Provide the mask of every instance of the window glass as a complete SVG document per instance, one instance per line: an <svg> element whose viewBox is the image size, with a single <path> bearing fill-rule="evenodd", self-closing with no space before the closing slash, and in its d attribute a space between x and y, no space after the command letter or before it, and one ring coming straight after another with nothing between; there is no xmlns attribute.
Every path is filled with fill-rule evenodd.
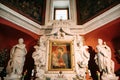
<svg viewBox="0 0 120 80"><path fill-rule="evenodd" d="M55 10L55 20L61 20L59 19L66 20L68 19L68 15L67 10Z"/></svg>

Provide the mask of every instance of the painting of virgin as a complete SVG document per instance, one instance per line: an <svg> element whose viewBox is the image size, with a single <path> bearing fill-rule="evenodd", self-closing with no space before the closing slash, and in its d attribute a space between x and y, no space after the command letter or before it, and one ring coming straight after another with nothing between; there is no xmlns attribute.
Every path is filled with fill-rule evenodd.
<svg viewBox="0 0 120 80"><path fill-rule="evenodd" d="M66 42L62 41L58 42L60 41L51 41L50 44L50 56L49 61L50 65L49 69L56 70L63 69L63 70L67 69L71 69L72 68L72 64L71 59L72 61L71 53L72 55L72 49L71 42Z"/></svg>

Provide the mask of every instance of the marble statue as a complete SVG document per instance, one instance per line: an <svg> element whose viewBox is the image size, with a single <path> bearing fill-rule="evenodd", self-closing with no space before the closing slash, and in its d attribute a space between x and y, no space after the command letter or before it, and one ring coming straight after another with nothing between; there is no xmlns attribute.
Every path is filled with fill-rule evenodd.
<svg viewBox="0 0 120 80"><path fill-rule="evenodd" d="M46 48L45 43L46 45L46 38L44 34L39 40L39 51L40 59L41 63L39 63L43 66L45 66L46 60L45 55L46 57Z"/></svg>
<svg viewBox="0 0 120 80"><path fill-rule="evenodd" d="M36 77L40 78L38 79L43 79L44 77L45 70L44 69L46 62L45 55L46 57L46 49L44 39L44 37L42 37L39 41L38 45L36 45L34 46L35 50L32 55L32 57L33 57L36 68Z"/></svg>
<svg viewBox="0 0 120 80"><path fill-rule="evenodd" d="M35 66L39 66L40 60L39 61L40 57L39 51L39 47L40 46L36 45L34 46L35 50L32 55L32 58L33 56Z"/></svg>
<svg viewBox="0 0 120 80"><path fill-rule="evenodd" d="M86 73L88 69L88 63L90 56L90 55L87 49L88 49L88 46L83 45L83 44L82 40L81 43L80 41L78 45L79 49L77 52L77 72L79 79L85 80Z"/></svg>
<svg viewBox="0 0 120 80"><path fill-rule="evenodd" d="M27 54L26 45L25 46L23 38L21 38L18 40L18 44L12 47L14 48L11 49L10 58L10 59L8 63L7 70L8 74L7 77L12 78L20 78L22 75L23 68L25 59L25 55Z"/></svg>
<svg viewBox="0 0 120 80"><path fill-rule="evenodd" d="M111 58L111 51L110 47L107 46L105 41L104 44L102 39L98 39L98 45L96 47L98 52L95 57L96 64L98 65L99 69L102 74L102 80L107 80L105 79L112 80L110 79L114 78L114 80L117 80L115 75L114 72L114 63L112 59Z"/></svg>

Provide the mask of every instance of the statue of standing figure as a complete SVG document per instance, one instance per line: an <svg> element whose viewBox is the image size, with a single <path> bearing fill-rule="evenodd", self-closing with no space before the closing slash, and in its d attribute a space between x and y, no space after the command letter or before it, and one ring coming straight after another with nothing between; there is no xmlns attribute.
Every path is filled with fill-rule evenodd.
<svg viewBox="0 0 120 80"><path fill-rule="evenodd" d="M13 78L20 78L22 75L23 68L26 54L27 54L26 45L25 46L23 38L21 38L18 40L18 44L14 46L13 47L11 50L10 55L10 59L8 63L7 69L8 75L8 77Z"/></svg>
<svg viewBox="0 0 120 80"><path fill-rule="evenodd" d="M36 45L34 46L35 50L32 55L33 58L35 63L36 69L36 77L38 77L40 79L44 80L44 76L45 72L44 70L46 62L45 58L46 54L45 40L44 42L45 38L45 36L42 36L39 41L38 45Z"/></svg>
<svg viewBox="0 0 120 80"><path fill-rule="evenodd" d="M98 39L98 45L96 47L98 52L95 57L96 64L98 65L99 69L102 74L102 80L107 80L105 79L110 80L113 78L115 79L113 80L117 80L115 75L114 74L114 63L112 59L111 58L111 50L106 44L106 42L104 42L104 44L102 39Z"/></svg>
<svg viewBox="0 0 120 80"><path fill-rule="evenodd" d="M84 42L83 41L79 42L78 46L79 48L79 49L77 53L77 60L76 58L77 62L77 72L79 79L86 80L85 75L86 77L86 73L88 69L88 63L90 56L90 55L88 51L88 46L86 46L82 43Z"/></svg>

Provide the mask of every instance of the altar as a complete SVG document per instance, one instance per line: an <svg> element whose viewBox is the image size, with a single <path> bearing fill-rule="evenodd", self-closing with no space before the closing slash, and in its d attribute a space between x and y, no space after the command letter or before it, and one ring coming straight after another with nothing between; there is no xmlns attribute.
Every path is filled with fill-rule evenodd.
<svg viewBox="0 0 120 80"><path fill-rule="evenodd" d="M57 21L52 24L53 29L51 31L49 34L45 34L41 36L38 42L38 44L34 46L35 50L32 56L35 62L36 69L37 73L36 74L37 80L42 80L48 78L48 80L75 80L79 79L86 80L86 73L89 73L90 76L90 70L89 72L88 67L89 53L85 50L89 47L83 45L85 44L83 43L84 39L84 38L78 34L72 33L69 28L68 26L72 26L68 23L70 22L61 21ZM86 53L83 55L81 57L82 52ZM88 57L86 59L84 56L85 55ZM80 77L75 77L78 76ZM80 49L81 48L83 49Z"/></svg>

